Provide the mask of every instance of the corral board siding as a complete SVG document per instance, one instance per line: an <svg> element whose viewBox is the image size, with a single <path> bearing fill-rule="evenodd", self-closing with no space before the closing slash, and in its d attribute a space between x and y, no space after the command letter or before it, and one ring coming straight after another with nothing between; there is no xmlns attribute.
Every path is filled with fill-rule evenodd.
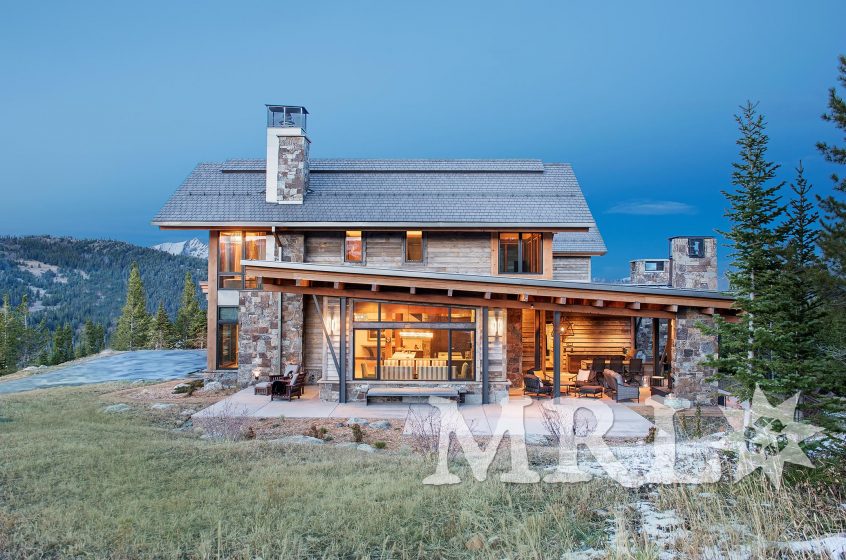
<svg viewBox="0 0 846 560"><path fill-rule="evenodd" d="M621 356L624 348L631 348L631 319L624 317L604 317L566 316L565 319L572 322L574 334L566 338L565 344L572 347L573 351L570 357L568 371L573 372L578 371L581 359L590 359L594 357L602 357Z"/></svg>
<svg viewBox="0 0 846 560"><path fill-rule="evenodd" d="M591 264L590 257L584 256L577 256L575 257L554 255L553 258L553 279L563 281L590 282L591 278Z"/></svg>
<svg viewBox="0 0 846 560"><path fill-rule="evenodd" d="M308 375L307 379L309 383L319 380L322 376L324 361L323 353L324 351L324 333L320 317L314 305L313 297L307 294L304 298L304 322L303 361L304 369ZM323 298L319 297L318 302L323 306Z"/></svg>
<svg viewBox="0 0 846 560"><path fill-rule="evenodd" d="M425 239L424 263L405 263L403 251L404 232L365 232L365 260L364 265L368 267L488 275L491 268L490 235L485 233L463 232L427 232L423 235ZM306 248L305 263L343 265L343 232L314 232L306 234ZM348 266L362 266L355 263Z"/></svg>

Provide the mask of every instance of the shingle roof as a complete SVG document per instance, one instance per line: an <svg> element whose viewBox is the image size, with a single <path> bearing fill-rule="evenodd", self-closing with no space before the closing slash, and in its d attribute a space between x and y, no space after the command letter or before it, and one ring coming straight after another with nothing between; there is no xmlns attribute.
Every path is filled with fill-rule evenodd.
<svg viewBox="0 0 846 560"><path fill-rule="evenodd" d="M606 253L607 249L599 232L596 228L592 228L587 232L560 232L555 234L553 238L553 253L579 253L597 255L602 255Z"/></svg>
<svg viewBox="0 0 846 560"><path fill-rule="evenodd" d="M303 204L283 205L265 202L265 160L239 159L223 162L199 164L152 221L156 225L210 226L241 225L337 226L374 225L486 226L589 227L593 233L584 236L584 242L594 248L601 237L570 164L544 163L539 160L401 160L309 159L309 188ZM577 252L586 252L574 236L567 245Z"/></svg>

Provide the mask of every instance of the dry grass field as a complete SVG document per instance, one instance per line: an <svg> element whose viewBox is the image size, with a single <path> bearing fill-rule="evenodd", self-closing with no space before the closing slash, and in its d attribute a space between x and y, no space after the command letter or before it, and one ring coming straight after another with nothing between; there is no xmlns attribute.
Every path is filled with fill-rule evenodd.
<svg viewBox="0 0 846 560"><path fill-rule="evenodd" d="M846 512L842 484L801 482L777 491L756 475L736 484L626 489L606 478L573 485L516 485L499 482L495 466L486 482L477 482L458 464L464 483L448 487L426 487L420 481L434 470L431 459L405 450L365 453L332 445L287 445L256 440L218 442L200 438L193 430L177 431L177 414L160 414L138 404L124 413L103 413L119 386L100 386L39 391L0 397L0 558L204 558L427 558L722 558L733 552L747 558L795 557L818 558L821 554L792 551L778 543L819 538L846 530ZM499 471L508 456L501 451Z"/></svg>

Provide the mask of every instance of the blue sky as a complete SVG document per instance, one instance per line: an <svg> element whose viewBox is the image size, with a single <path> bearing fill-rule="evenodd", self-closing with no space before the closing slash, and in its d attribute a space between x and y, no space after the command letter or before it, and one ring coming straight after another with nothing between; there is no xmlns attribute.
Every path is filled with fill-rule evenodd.
<svg viewBox="0 0 846 560"><path fill-rule="evenodd" d="M816 140L837 140L834 129L819 119L836 76L836 55L846 51L842 22L846 20L846 2L456 2L281 2L204 3L22 2L5 4L0 22L0 195L0 234L49 234L115 238L143 244L185 238L181 233L155 231L148 221L197 162L263 155L265 102L307 105L313 156L489 158L530 157L573 164L610 251L593 263L596 278L626 277L629 258L666 256L669 235L708 234L723 226L724 196L736 154L734 112L747 99L757 100L768 119L772 159L782 163L786 180L800 158L819 192L830 191L829 168L814 150Z"/></svg>

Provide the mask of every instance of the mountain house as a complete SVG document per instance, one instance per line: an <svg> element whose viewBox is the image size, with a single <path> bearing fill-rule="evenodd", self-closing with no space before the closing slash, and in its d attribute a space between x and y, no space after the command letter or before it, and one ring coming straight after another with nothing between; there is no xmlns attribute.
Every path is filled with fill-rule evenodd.
<svg viewBox="0 0 846 560"><path fill-rule="evenodd" d="M465 402L495 402L523 384L523 376L529 369L550 380L557 396L572 387L564 381L598 357L627 359L646 354L643 383L703 402L715 398L702 359L717 350L716 339L698 329L718 315L732 315L732 298L716 292L716 247L712 238L690 237L672 239L670 259L632 261L632 284L592 284L590 260L607 250L571 165L530 159L492 160L447 160L311 159L305 107L272 105L267 106L266 158L199 164L152 221L162 229L197 229L209 231L208 334L208 374L244 386L280 373L287 364L300 366L323 400L362 400L375 388L455 389Z"/></svg>

